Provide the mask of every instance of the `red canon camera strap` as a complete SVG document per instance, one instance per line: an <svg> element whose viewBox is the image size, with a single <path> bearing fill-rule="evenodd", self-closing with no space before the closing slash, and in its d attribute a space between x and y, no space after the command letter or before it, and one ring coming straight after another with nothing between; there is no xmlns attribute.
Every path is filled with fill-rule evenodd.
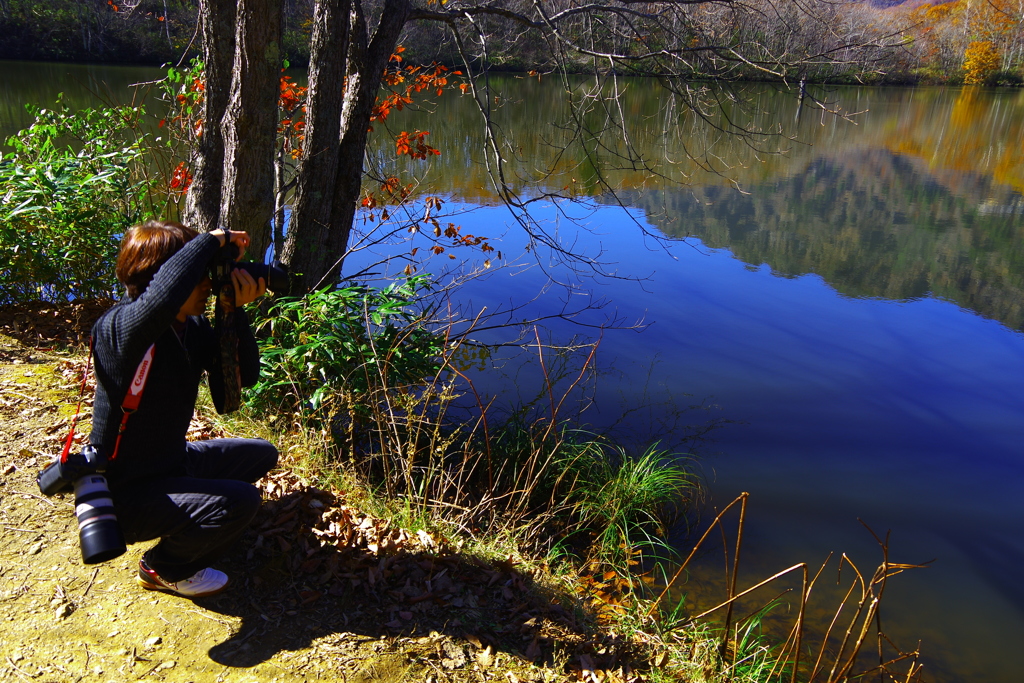
<svg viewBox="0 0 1024 683"><path fill-rule="evenodd" d="M123 416L119 428L114 450L109 459L111 462L116 458L129 415L136 411L141 401L142 396L155 353L155 344L153 344L146 351L136 370L126 395L122 403ZM82 402L82 396L91 364L92 354L92 341L90 337L90 351L89 358L83 377L78 406L60 458L61 462L65 462L70 452Z"/></svg>
<svg viewBox="0 0 1024 683"><path fill-rule="evenodd" d="M117 438L113 452L110 456L109 461L114 461L117 456L122 436L126 428L126 424L130 415L136 411L139 406L152 363L155 351L155 344L153 344L147 350L139 364L122 404L123 417L120 424Z"/></svg>
<svg viewBox="0 0 1024 683"><path fill-rule="evenodd" d="M138 408L151 366L155 350L155 344L148 348L136 370L133 380L122 404L122 408L126 415L134 411Z"/></svg>
<svg viewBox="0 0 1024 683"><path fill-rule="evenodd" d="M82 380L80 386L80 394L75 414L72 419L70 429L60 456L60 462L66 462L71 449L76 428L87 382L88 375L91 368L93 341L90 335L90 345L86 368L82 375Z"/></svg>

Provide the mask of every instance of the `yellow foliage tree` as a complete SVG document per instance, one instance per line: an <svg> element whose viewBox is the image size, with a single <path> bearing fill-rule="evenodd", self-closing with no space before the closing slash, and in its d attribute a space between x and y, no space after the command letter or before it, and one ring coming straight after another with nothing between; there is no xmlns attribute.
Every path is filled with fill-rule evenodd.
<svg viewBox="0 0 1024 683"><path fill-rule="evenodd" d="M962 69L969 83L980 83L990 74L993 61L1000 61L1000 67L1012 71L1020 71L1024 66L1024 0L955 0L939 4L922 4L915 8L907 10L907 17L913 25L914 49L922 66L949 76Z"/></svg>
<svg viewBox="0 0 1024 683"><path fill-rule="evenodd" d="M965 74L964 80L965 84L982 84L990 74L998 69L1000 65L1000 55L992 41L972 41L965 50L963 66Z"/></svg>

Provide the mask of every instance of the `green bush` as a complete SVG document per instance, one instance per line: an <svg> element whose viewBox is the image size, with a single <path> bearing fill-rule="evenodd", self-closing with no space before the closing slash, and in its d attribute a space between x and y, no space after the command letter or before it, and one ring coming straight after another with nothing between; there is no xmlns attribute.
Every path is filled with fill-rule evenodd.
<svg viewBox="0 0 1024 683"><path fill-rule="evenodd" d="M6 141L15 150L0 159L0 303L39 300L54 301L109 296L115 281L114 268L121 234L141 217L141 201L145 184L137 179L136 164L142 155L140 141L133 136L142 110L128 106L71 112L58 101L56 109L29 109L36 119L32 125Z"/></svg>
<svg viewBox="0 0 1024 683"><path fill-rule="evenodd" d="M656 443L641 453L632 453L601 436L570 430L560 436L549 476L550 496L568 511L563 550L581 544L592 558L623 570L636 561L631 558L638 555L651 559L665 559L673 552L666 540L667 527L699 494L699 483L684 463L685 456L663 450Z"/></svg>
<svg viewBox="0 0 1024 683"><path fill-rule="evenodd" d="M1017 87L1024 85L1024 76L1020 73L1015 72L1011 70L999 70L991 73L986 77L985 84L992 86Z"/></svg>
<svg viewBox="0 0 1024 683"><path fill-rule="evenodd" d="M598 441L589 443L582 456L561 464L563 468L576 476L576 485L567 497L580 517L582 526L591 530L596 536L595 548L610 561L628 561L630 550L656 551L664 549L666 511L681 508L684 501L697 490L696 479L679 463L679 457L662 450L655 444L642 453L633 456L620 448L611 448Z"/></svg>
<svg viewBox="0 0 1024 683"><path fill-rule="evenodd" d="M133 64L158 64L179 59L183 51L187 50L194 35L198 9L195 0L167 0L151 11L134 11L118 2L103 0L50 0L42 3L31 0L3 0L0 4L0 59L90 62L119 62Z"/></svg>
<svg viewBox="0 0 1024 683"><path fill-rule="evenodd" d="M298 413L305 422L323 426L344 406L364 416L371 413L373 403L381 399L381 392L418 385L440 372L444 340L426 327L431 312L417 303L430 287L429 279L415 276L379 289L358 285L312 292L301 298L279 298L257 316L256 327L260 340L264 379L250 391L250 402L257 411Z"/></svg>

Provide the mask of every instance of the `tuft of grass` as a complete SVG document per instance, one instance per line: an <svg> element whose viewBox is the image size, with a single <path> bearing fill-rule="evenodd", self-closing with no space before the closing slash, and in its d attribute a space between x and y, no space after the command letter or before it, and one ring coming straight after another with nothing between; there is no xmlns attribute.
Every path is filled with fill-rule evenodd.
<svg viewBox="0 0 1024 683"><path fill-rule="evenodd" d="M675 511L686 505L698 492L699 486L693 474L683 466L683 456L670 453L653 444L640 454L632 455L620 446L607 444L596 438L586 443L569 459L558 462L561 477L573 477L573 484L564 496L579 520L580 528L593 534L592 551L596 558L613 565L626 566L637 550L646 556L663 557L672 551L665 541L667 523Z"/></svg>

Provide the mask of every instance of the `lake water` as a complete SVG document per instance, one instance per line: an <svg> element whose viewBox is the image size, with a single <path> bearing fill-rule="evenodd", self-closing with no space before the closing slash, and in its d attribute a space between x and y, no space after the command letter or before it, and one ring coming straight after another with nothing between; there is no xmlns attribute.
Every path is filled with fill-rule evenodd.
<svg viewBox="0 0 1024 683"><path fill-rule="evenodd" d="M540 249L544 270L529 256L521 268L496 271L466 288L464 300L493 309L534 298L550 272L578 289L552 288L528 307L532 314L553 313L603 297L609 306L583 314L583 322L644 320L643 332L609 329L601 336L598 376L587 391L594 404L585 418L597 426L615 422L623 439L679 443L689 424L715 418L727 421L702 448L700 462L710 490L709 511L747 490L751 494L741 587L802 560L816 567L831 552L847 552L869 572L881 557L860 519L881 535L890 530L890 560L931 565L896 577L887 585L883 620L887 633L908 648L920 640L929 681L1020 681L1012 655L1024 633L1024 281L1024 92L949 88L841 88L811 93L858 115L852 123L806 106L798 117L794 93L762 86L745 89L746 109L717 92L736 121L768 129L781 121L785 135L742 143L682 115L648 83L630 83L625 100L631 144L650 158L671 159L646 169L630 162L607 177L623 206L603 195L587 154L548 125L561 116L557 82L499 78L495 101L516 188L526 196L567 187L586 202L540 202L533 211L541 227L572 241L611 272L642 279L584 278ZM480 129L467 99L445 96L432 114L403 112L396 129L427 130L444 155L422 170L465 231L498 239L507 260L518 257L527 241L493 192L483 165ZM155 70L5 63L0 83L0 134L25 124L21 103L49 104L62 89L71 103L90 102L94 91L126 92L126 84L156 77ZM480 373L483 388L528 400L539 385L535 369L510 357L497 372ZM697 566L689 588L698 604L706 600L695 578L722 575L710 556ZM687 160L682 146L715 168L709 174ZM557 337L594 331L551 323Z"/></svg>

